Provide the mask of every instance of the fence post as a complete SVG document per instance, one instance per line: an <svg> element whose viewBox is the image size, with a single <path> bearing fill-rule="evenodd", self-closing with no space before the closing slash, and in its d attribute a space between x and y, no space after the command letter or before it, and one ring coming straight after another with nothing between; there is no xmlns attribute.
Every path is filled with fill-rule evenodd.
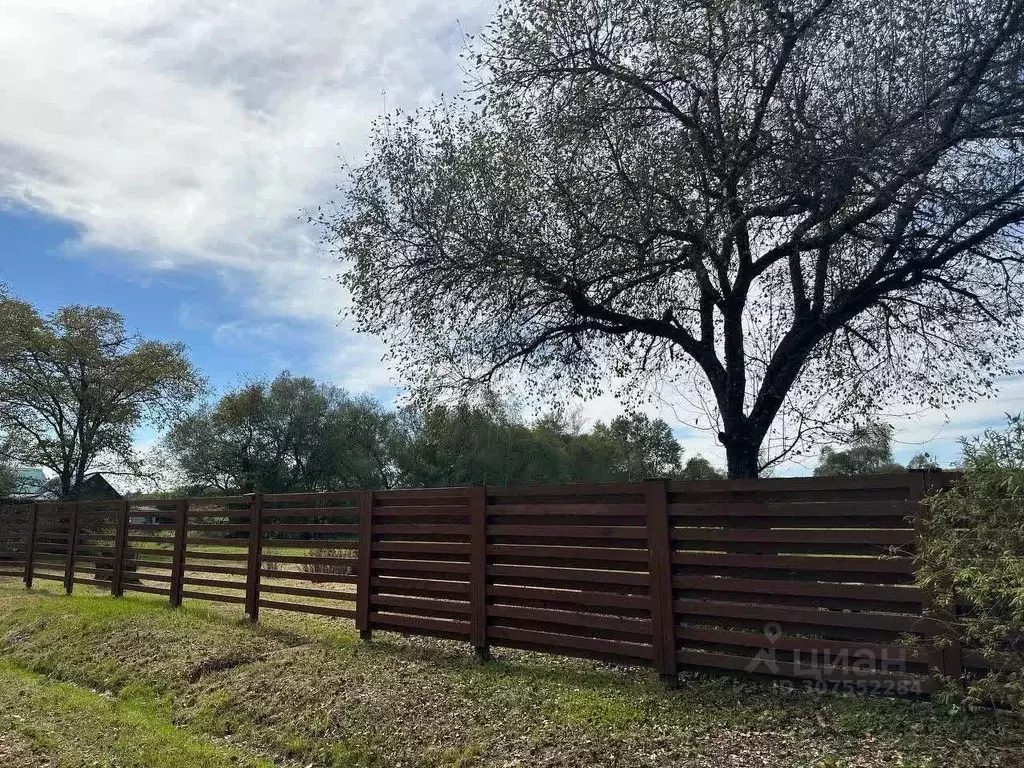
<svg viewBox="0 0 1024 768"><path fill-rule="evenodd" d="M486 547L487 543L486 508L486 486L469 489L470 545L469 601L470 605L470 639L477 657L480 661L489 661L491 657L487 634L487 617L486 613L487 593L487 560Z"/></svg>
<svg viewBox="0 0 1024 768"><path fill-rule="evenodd" d="M646 505L646 522L648 545L653 656L654 664L662 681L671 688L678 684L678 667L675 637L675 621L673 600L670 528L667 505L667 481L663 479L645 480L643 487Z"/></svg>
<svg viewBox="0 0 1024 768"><path fill-rule="evenodd" d="M361 491L358 498L360 521L358 544L357 582L356 601L356 625L362 641L369 642L372 635L372 628L370 620L372 551L373 531L373 511L375 500L373 491Z"/></svg>
<svg viewBox="0 0 1024 768"><path fill-rule="evenodd" d="M32 588L33 578L35 547L37 535L39 509L39 503L34 501L32 505L26 553L26 557L24 578L24 582L27 589Z"/></svg>
<svg viewBox="0 0 1024 768"><path fill-rule="evenodd" d="M75 557L77 548L79 515L81 505L81 501L75 501L72 511L69 525L68 544L66 559L66 565L64 583L66 594L71 595L73 591L74 581Z"/></svg>
<svg viewBox="0 0 1024 768"><path fill-rule="evenodd" d="M261 542L262 532L262 493L253 493L250 500L250 517L248 567L246 589L246 612L248 619L252 624L258 621L259 610Z"/></svg>
<svg viewBox="0 0 1024 768"><path fill-rule="evenodd" d="M127 500L122 500L117 513L113 559L111 574L111 594L119 598L123 594L122 583L125 550L130 512L129 507L131 503Z"/></svg>
<svg viewBox="0 0 1024 768"><path fill-rule="evenodd" d="M934 595L925 590L922 598L923 606L923 613L939 622L941 626L934 636L944 640L943 647L939 649L938 669L944 677L959 681L963 674L961 643L952 625L955 621L955 606L952 612L942 609L937 609L934 604ZM922 500L935 489L931 475L936 470L911 470L913 476L909 494L910 500L917 502L914 517L915 529L918 539L923 535L923 517L928 511Z"/></svg>
<svg viewBox="0 0 1024 768"><path fill-rule="evenodd" d="M175 535L173 550L169 601L172 607L180 607L182 602L183 582L187 540L187 521L188 503L187 499L183 498L178 501Z"/></svg>

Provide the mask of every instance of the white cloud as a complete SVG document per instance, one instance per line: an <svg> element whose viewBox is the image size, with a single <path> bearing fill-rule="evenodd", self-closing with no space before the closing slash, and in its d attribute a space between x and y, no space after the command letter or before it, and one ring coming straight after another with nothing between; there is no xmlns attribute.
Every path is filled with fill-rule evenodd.
<svg viewBox="0 0 1024 768"><path fill-rule="evenodd" d="M338 155L356 160L361 154L371 119L385 110L433 101L441 88L453 89L459 82L460 19L471 30L489 16L492 0L457 0L440 7L430 1L291 0L209 3L202 0L147 2L140 0L12 0L0 12L0 83L7 108L0 124L0 196L81 226L81 248L117 248L144 270L193 266L223 274L225 285L266 314L311 320L333 327L343 295L330 278L337 266L316 248L299 214L327 197L339 175Z"/></svg>

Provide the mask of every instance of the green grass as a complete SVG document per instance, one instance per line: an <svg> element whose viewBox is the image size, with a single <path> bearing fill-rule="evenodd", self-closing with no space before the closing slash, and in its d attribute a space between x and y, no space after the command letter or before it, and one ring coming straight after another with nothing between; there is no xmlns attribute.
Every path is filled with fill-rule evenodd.
<svg viewBox="0 0 1024 768"><path fill-rule="evenodd" d="M175 726L158 696L144 687L125 687L117 697L104 696L72 685L53 682L44 676L28 672L8 662L0 662L0 743L7 737L19 746L20 756L8 755L3 765L13 768L57 760L60 766L116 766L120 768L212 768L250 766L254 768L272 766L271 760L261 760L186 729Z"/></svg>
<svg viewBox="0 0 1024 768"><path fill-rule="evenodd" d="M341 767L354 766L702 766L1020 766L1024 748L1024 727L1018 719L992 714L951 717L927 702L778 691L770 686L715 677L687 677L678 692L664 691L653 672L498 649L495 662L480 666L463 644L379 633L365 646L350 623L267 611L256 628L241 622L239 608L189 604L173 611L159 599L137 595L117 600L85 590L71 598L56 594L58 584L27 592L13 582L0 583L0 656L3 675L34 691L25 718L29 727L7 719L0 721L0 764L6 765L3 749L60 756L62 765L83 765L80 756L98 755L96 765L164 765L146 745L168 744L197 755L213 749L203 765L268 756L275 765ZM54 711L45 703L52 690L80 692ZM137 741L138 753L122 751Z"/></svg>

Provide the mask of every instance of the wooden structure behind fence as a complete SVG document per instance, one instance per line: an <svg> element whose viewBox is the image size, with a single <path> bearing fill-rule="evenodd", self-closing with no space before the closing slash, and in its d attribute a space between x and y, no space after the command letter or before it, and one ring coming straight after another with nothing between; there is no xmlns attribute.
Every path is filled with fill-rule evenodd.
<svg viewBox="0 0 1024 768"><path fill-rule="evenodd" d="M114 595L132 591L165 596L173 606L187 599L237 603L254 622L262 609L306 612L353 620L365 638L375 629L468 641L484 659L494 645L652 666L669 682L682 670L719 670L894 692L930 692L938 675L958 677L966 670L981 673L980 662L954 644L934 643L942 628L929 609L929 598L914 586L913 558L921 499L931 485L949 483L952 475L913 472L885 476L689 482L663 481L547 487L458 488L38 504L0 508L0 575L61 581L69 594L76 584L106 582Z"/></svg>

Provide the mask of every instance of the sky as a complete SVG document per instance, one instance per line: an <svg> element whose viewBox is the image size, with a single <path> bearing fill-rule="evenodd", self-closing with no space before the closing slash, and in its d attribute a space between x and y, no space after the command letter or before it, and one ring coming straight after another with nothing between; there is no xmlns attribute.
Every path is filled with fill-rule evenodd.
<svg viewBox="0 0 1024 768"><path fill-rule="evenodd" d="M342 177L342 162L359 162L373 117L397 109L412 109L459 90L465 34L477 31L493 10L492 0L261 0L255 2L180 0L6 0L0 10L0 87L6 107L0 125L0 283L46 312L70 302L115 307L131 328L148 337L183 342L216 391L286 369L392 401L402 385L381 361L384 350L375 339L354 334L339 315L348 298L334 278L340 265L320 247L303 214L332 198ZM957 458L956 437L1001 423L1004 412L1024 411L1024 380L1005 381L999 398L941 413L927 411L894 421L898 460L926 449L948 464ZM701 452L721 464L722 456L711 436L673 424L688 455ZM621 408L611 397L581 405L589 420L612 418ZM140 442L151 442L157 435L143 429ZM784 473L802 473L806 467L788 466Z"/></svg>

